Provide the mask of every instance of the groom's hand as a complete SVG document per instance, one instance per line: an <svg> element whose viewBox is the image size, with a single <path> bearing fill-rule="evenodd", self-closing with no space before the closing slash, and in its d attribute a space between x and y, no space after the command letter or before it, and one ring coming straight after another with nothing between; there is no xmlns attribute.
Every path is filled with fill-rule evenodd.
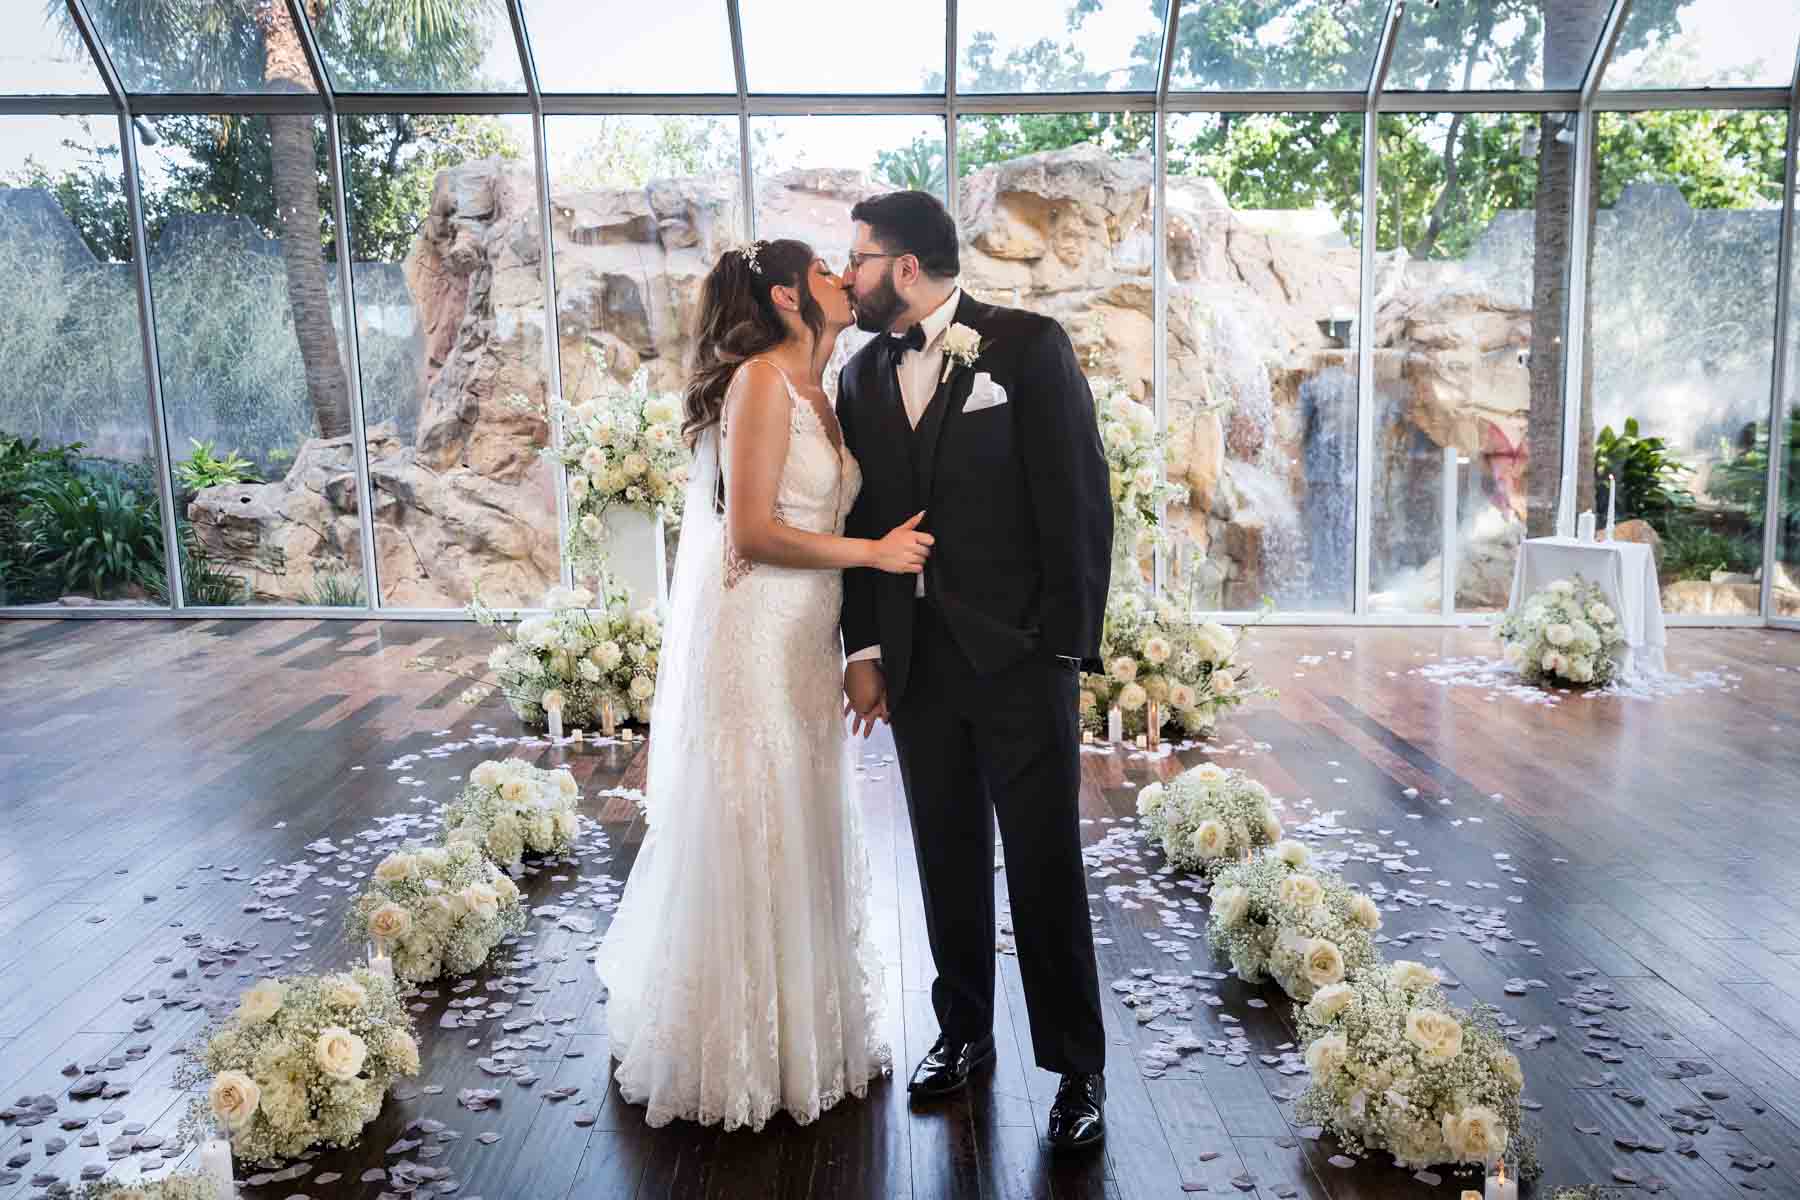
<svg viewBox="0 0 1800 1200"><path fill-rule="evenodd" d="M878 662L872 658L847 663L845 671L846 715L855 714L851 730L865 737L872 733L877 720L888 720L885 691L885 676Z"/></svg>

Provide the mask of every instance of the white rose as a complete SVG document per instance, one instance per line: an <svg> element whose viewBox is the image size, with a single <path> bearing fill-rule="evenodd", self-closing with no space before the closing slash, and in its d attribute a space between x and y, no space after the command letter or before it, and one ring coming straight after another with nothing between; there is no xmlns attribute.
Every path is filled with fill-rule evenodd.
<svg viewBox="0 0 1800 1200"><path fill-rule="evenodd" d="M1122 655L1114 659L1110 666L1110 673L1118 682L1128 684L1136 680L1137 672L1137 663L1134 657Z"/></svg>
<svg viewBox="0 0 1800 1200"><path fill-rule="evenodd" d="M258 1084L243 1071L227 1070L218 1074L209 1088L209 1102L212 1112L230 1129L239 1130L247 1126L259 1106L261 1092Z"/></svg>
<svg viewBox="0 0 1800 1200"><path fill-rule="evenodd" d="M1204 646L1211 651L1210 661L1216 663L1228 660L1235 651L1237 639L1235 635L1226 627L1216 622L1208 621L1201 625L1197 635Z"/></svg>
<svg viewBox="0 0 1800 1200"><path fill-rule="evenodd" d="M1524 1079L1521 1065L1517 1057L1509 1052L1501 1051L1497 1065L1499 1072L1513 1090L1519 1090L1523 1087Z"/></svg>
<svg viewBox="0 0 1800 1200"><path fill-rule="evenodd" d="M1229 847L1229 835L1225 828L1218 821L1209 819L1201 822L1191 837L1191 848L1201 859L1214 859L1223 856Z"/></svg>
<svg viewBox="0 0 1800 1200"><path fill-rule="evenodd" d="M1323 888L1317 879L1309 875L1293 874L1281 880L1277 894L1280 904L1305 913L1319 903L1323 895Z"/></svg>
<svg viewBox="0 0 1800 1200"><path fill-rule="evenodd" d="M1429 1061L1442 1063L1454 1058L1460 1052L1463 1035L1462 1026L1454 1017L1434 1009L1416 1008L1408 1012L1406 1022L1406 1037L1425 1052Z"/></svg>
<svg viewBox="0 0 1800 1200"><path fill-rule="evenodd" d="M1160 783L1154 783L1142 789L1138 796L1136 805L1138 814L1142 817L1149 817L1161 812L1166 802L1164 786Z"/></svg>
<svg viewBox="0 0 1800 1200"><path fill-rule="evenodd" d="M1546 651L1542 657L1540 664L1543 670L1553 673L1560 673L1564 660L1561 655L1553 651Z"/></svg>
<svg viewBox="0 0 1800 1200"><path fill-rule="evenodd" d="M386 1036L386 1056L397 1072L403 1075L416 1075L420 1068L420 1058L418 1045L410 1033L401 1029L390 1029Z"/></svg>
<svg viewBox="0 0 1800 1200"><path fill-rule="evenodd" d="M1335 1072L1348 1058L1347 1040L1341 1034L1331 1034L1317 1039L1308 1046L1305 1053L1305 1062L1315 1079L1321 1081Z"/></svg>
<svg viewBox="0 0 1800 1200"><path fill-rule="evenodd" d="M314 1047L314 1059L323 1073L336 1080L354 1079L360 1072L366 1059L367 1047L363 1039L349 1030L339 1027L327 1027L320 1032Z"/></svg>
<svg viewBox="0 0 1800 1200"><path fill-rule="evenodd" d="M241 994L238 1016L243 1023L257 1023L270 1019L281 1008L285 998L285 986L276 980L264 980Z"/></svg>
<svg viewBox="0 0 1800 1200"><path fill-rule="evenodd" d="M1597 626L1605 626L1613 624L1616 620L1616 614L1606 603L1596 601L1587 606L1586 613L1590 620Z"/></svg>
<svg viewBox="0 0 1800 1200"><path fill-rule="evenodd" d="M1249 909L1250 899L1247 890L1240 886L1233 885L1212 893L1212 916L1227 927L1233 926L1242 921Z"/></svg>
<svg viewBox="0 0 1800 1200"><path fill-rule="evenodd" d="M1354 997L1353 988L1342 982L1325 985L1317 990L1307 1005L1307 1014L1314 1022L1322 1024L1328 1022L1348 1007Z"/></svg>
<svg viewBox="0 0 1800 1200"><path fill-rule="evenodd" d="M1091 691L1084 689L1079 694L1079 708L1082 713L1093 713L1097 709L1100 699Z"/></svg>
<svg viewBox="0 0 1800 1200"><path fill-rule="evenodd" d="M328 1004L354 1009L360 1007L367 1002L368 996L367 990L351 976L343 974L326 977L322 982L322 996Z"/></svg>
<svg viewBox="0 0 1800 1200"><path fill-rule="evenodd" d="M648 460L640 453L633 452L625 457L622 464L623 469L630 478L637 479L645 475L649 468Z"/></svg>
<svg viewBox="0 0 1800 1200"><path fill-rule="evenodd" d="M392 902L386 902L374 909L369 915L368 926L371 936L389 942L405 937L412 927L412 918L406 909Z"/></svg>
<svg viewBox="0 0 1800 1200"><path fill-rule="evenodd" d="M588 475L580 473L569 475L568 484L570 496L578 503L587 495L590 487Z"/></svg>
<svg viewBox="0 0 1800 1200"><path fill-rule="evenodd" d="M503 903L510 905L519 898L520 892L515 882L505 873L495 870L493 874L493 885Z"/></svg>
<svg viewBox="0 0 1800 1200"><path fill-rule="evenodd" d="M673 397L665 395L657 395L645 403L644 413L646 420L653 424L662 425L669 425L675 422L680 414Z"/></svg>
<svg viewBox="0 0 1800 1200"><path fill-rule="evenodd" d="M1103 440L1108 449L1116 452L1130 447L1135 439L1133 432L1129 426L1121 422L1107 421L1103 430Z"/></svg>
<svg viewBox="0 0 1800 1200"><path fill-rule="evenodd" d="M502 800L510 804L524 804L530 797L530 786L525 779L514 777L506 780L501 784L499 790Z"/></svg>
<svg viewBox="0 0 1800 1200"><path fill-rule="evenodd" d="M633 698L641 702L651 699L654 694L654 682L648 675L634 675L628 687L628 691Z"/></svg>
<svg viewBox="0 0 1800 1200"><path fill-rule="evenodd" d="M487 884L477 883L465 888L461 893L461 898L475 916L482 921L492 920L498 914L499 896L496 889Z"/></svg>
<svg viewBox="0 0 1800 1200"><path fill-rule="evenodd" d="M1451 1114L1446 1114L1442 1120L1442 1133L1446 1144L1459 1161L1487 1165L1497 1160L1504 1154L1509 1138L1508 1132L1497 1113L1485 1106L1473 1105Z"/></svg>
<svg viewBox="0 0 1800 1200"><path fill-rule="evenodd" d="M374 873L376 879L385 882L396 882L411 878L416 874L417 866L416 861L411 855L403 853L395 853L387 856L376 867Z"/></svg>
<svg viewBox="0 0 1800 1200"><path fill-rule="evenodd" d="M1128 683L1120 692L1118 699L1118 705L1123 711L1134 712L1144 708L1148 701L1148 694L1142 686L1136 683Z"/></svg>
<svg viewBox="0 0 1800 1200"><path fill-rule="evenodd" d="M1403 991L1412 991L1434 986L1439 982L1436 972L1420 963L1408 960L1397 960L1390 965L1390 981Z"/></svg>
<svg viewBox="0 0 1800 1200"><path fill-rule="evenodd" d="M1575 638L1575 631L1569 624L1558 622L1548 626L1545 631L1545 637L1553 646L1560 647L1569 645Z"/></svg>
<svg viewBox="0 0 1800 1200"><path fill-rule="evenodd" d="M1276 844L1274 850L1275 855L1291 867L1300 868L1306 866L1310 860L1310 851L1305 844L1295 840L1283 839Z"/></svg>
<svg viewBox="0 0 1800 1200"><path fill-rule="evenodd" d="M1379 930L1382 925L1382 916L1378 905L1367 895L1357 894L1351 902L1351 912L1353 918L1359 926L1369 931Z"/></svg>
<svg viewBox="0 0 1800 1200"><path fill-rule="evenodd" d="M1574 584L1567 580L1557 580L1548 585L1547 590L1558 595L1565 595L1574 591Z"/></svg>
<svg viewBox="0 0 1800 1200"><path fill-rule="evenodd" d="M449 860L448 851L440 847L429 847L419 851L417 857L427 870L440 872L447 867Z"/></svg>
<svg viewBox="0 0 1800 1200"><path fill-rule="evenodd" d="M557 810L553 816L553 824L558 840L565 841L573 839L578 831L578 819L575 813L567 810Z"/></svg>
<svg viewBox="0 0 1800 1200"><path fill-rule="evenodd" d="M1568 661L1567 668L1567 676L1572 682L1583 683L1590 682L1594 677L1592 660L1585 657L1577 657Z"/></svg>
<svg viewBox="0 0 1800 1200"><path fill-rule="evenodd" d="M580 460L581 466L590 473L604 470L607 464L605 452L599 446L591 446L582 453Z"/></svg>
<svg viewBox="0 0 1800 1200"><path fill-rule="evenodd" d="M1281 840L1284 832L1279 820L1270 812L1263 816L1262 831L1265 841L1269 844L1276 844Z"/></svg>
<svg viewBox="0 0 1800 1200"><path fill-rule="evenodd" d="M942 333L940 344L943 352L948 358L971 358L979 352L981 334L974 329L960 323L954 323Z"/></svg>
<svg viewBox="0 0 1800 1200"><path fill-rule="evenodd" d="M1178 709L1190 709L1194 706L1196 698L1194 690L1191 686L1181 683L1177 683L1171 686L1169 693L1169 702Z"/></svg>
<svg viewBox="0 0 1800 1200"><path fill-rule="evenodd" d="M478 765L471 773L470 778L471 782L481 787L492 788L498 786L503 776L502 768L498 762L488 760Z"/></svg>
<svg viewBox="0 0 1800 1200"><path fill-rule="evenodd" d="M1149 493L1156 483L1156 475L1153 467L1146 465L1138 468L1134 474L1132 481L1134 486L1139 493Z"/></svg>
<svg viewBox="0 0 1800 1200"><path fill-rule="evenodd" d="M601 535L603 526L599 516L593 513L589 513L581 517L579 524L583 533L591 539L598 539Z"/></svg>
<svg viewBox="0 0 1800 1200"><path fill-rule="evenodd" d="M1226 671L1216 671L1208 678L1212 688L1216 695L1225 696L1234 694L1237 683L1236 678Z"/></svg>
<svg viewBox="0 0 1800 1200"><path fill-rule="evenodd" d="M1323 939L1311 939L1304 946L1302 956L1304 972L1309 982L1316 988L1341 982L1344 976L1345 964L1340 950L1333 942Z"/></svg>
<svg viewBox="0 0 1800 1200"><path fill-rule="evenodd" d="M603 671L611 671L618 667L623 658L623 651L616 642L609 640L602 643L591 652L591 657Z"/></svg>
<svg viewBox="0 0 1800 1200"><path fill-rule="evenodd" d="M602 677L602 673L598 665L589 658L583 658L577 664L576 673L584 681L590 683L598 683Z"/></svg>

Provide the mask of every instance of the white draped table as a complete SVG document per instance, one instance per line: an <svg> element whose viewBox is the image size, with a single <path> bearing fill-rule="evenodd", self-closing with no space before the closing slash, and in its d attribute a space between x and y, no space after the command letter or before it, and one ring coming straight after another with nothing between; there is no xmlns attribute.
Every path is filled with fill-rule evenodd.
<svg viewBox="0 0 1800 1200"><path fill-rule="evenodd" d="M1558 579L1581 578L1598 586L1620 619L1627 645L1617 654L1621 676L1628 678L1643 670L1659 673L1665 671L1666 632L1652 547L1636 542L1588 542L1569 537L1544 537L1524 541L1516 561L1509 608L1517 612L1528 598Z"/></svg>

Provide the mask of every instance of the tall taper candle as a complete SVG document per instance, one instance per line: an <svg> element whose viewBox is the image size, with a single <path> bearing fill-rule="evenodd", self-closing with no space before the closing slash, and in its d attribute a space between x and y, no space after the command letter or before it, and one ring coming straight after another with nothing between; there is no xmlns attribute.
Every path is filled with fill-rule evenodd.
<svg viewBox="0 0 1800 1200"><path fill-rule="evenodd" d="M1606 541L1614 541L1616 486L1614 476L1609 473L1608 480L1609 497L1608 502L1608 520L1606 526Z"/></svg>

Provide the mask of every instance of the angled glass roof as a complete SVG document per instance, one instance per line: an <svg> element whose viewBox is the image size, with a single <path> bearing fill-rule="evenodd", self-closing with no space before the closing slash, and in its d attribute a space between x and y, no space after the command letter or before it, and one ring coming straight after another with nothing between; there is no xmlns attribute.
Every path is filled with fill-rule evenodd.
<svg viewBox="0 0 1800 1200"><path fill-rule="evenodd" d="M945 64L946 12L943 2L869 8L826 0L739 0L747 83L750 92L870 94L941 91Z"/></svg>
<svg viewBox="0 0 1800 1200"><path fill-rule="evenodd" d="M1545 4L1473 5L1466 0L1439 0L1437 4L1409 3L1405 8L1384 88L1391 91L1464 91L1579 90L1606 25L1610 0L1546 0Z"/></svg>
<svg viewBox="0 0 1800 1200"><path fill-rule="evenodd" d="M1145 0L1091 0L1082 4L1021 4L1016 0L960 0L957 9L958 57L956 86L959 93L1154 91L1160 59L1163 20L1158 5Z"/></svg>
<svg viewBox="0 0 1800 1200"><path fill-rule="evenodd" d="M1606 90L1626 90L1736 86L1787 86L1792 81L1800 35L1800 4L1785 0L1664 0L1660 3L1638 1L1627 10L1616 48L1600 84Z"/></svg>
<svg viewBox="0 0 1800 1200"><path fill-rule="evenodd" d="M307 66L300 38L281 5L270 22L271 36L267 41L254 14L255 6L230 0L197 0L176 4L149 4L136 0L88 0L86 8L126 92L154 94L316 92L316 85Z"/></svg>
<svg viewBox="0 0 1800 1200"><path fill-rule="evenodd" d="M728 24L720 0L656 0L653 19L616 19L607 23L601 37L592 0L522 0L541 89L547 92L582 92L620 94L735 93L736 84Z"/></svg>
<svg viewBox="0 0 1800 1200"><path fill-rule="evenodd" d="M1283 3L1206 0L1182 0L1170 88L1177 91L1364 90L1370 83L1388 0L1287 0Z"/></svg>
<svg viewBox="0 0 1800 1200"><path fill-rule="evenodd" d="M0 43L0 92L11 95L105 95L105 83L78 35L65 8L53 13L41 4L29 4L29 0L15 0L23 9L10 24L4 43Z"/></svg>
<svg viewBox="0 0 1800 1200"><path fill-rule="evenodd" d="M454 19L434 4L388 0L331 0L312 25L332 90L342 92L432 92L469 93L526 91L525 78L512 28L503 0L458 0Z"/></svg>

